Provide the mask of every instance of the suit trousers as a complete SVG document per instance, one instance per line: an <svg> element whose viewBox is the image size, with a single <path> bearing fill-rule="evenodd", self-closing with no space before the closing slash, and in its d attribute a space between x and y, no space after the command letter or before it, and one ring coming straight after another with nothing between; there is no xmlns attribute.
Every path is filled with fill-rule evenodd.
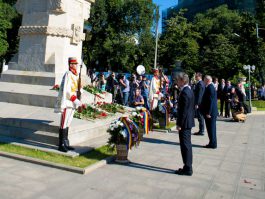
<svg viewBox="0 0 265 199"><path fill-rule="evenodd" d="M220 99L220 115L223 115L223 112L225 100L221 98Z"/></svg>
<svg viewBox="0 0 265 199"><path fill-rule="evenodd" d="M183 160L184 166L183 168L190 171L191 169L192 171L192 157L193 159L192 152L191 135L191 128L187 129L182 129L179 133L180 146L182 158Z"/></svg>
<svg viewBox="0 0 265 199"><path fill-rule="evenodd" d="M217 143L216 128L216 119L218 118L214 117L209 118L205 117L205 119L206 127L209 139L209 145L213 147L217 147Z"/></svg>
<svg viewBox="0 0 265 199"><path fill-rule="evenodd" d="M198 110L197 108L196 113L198 119L199 125L199 132L202 133L204 132L204 119L203 115L199 109Z"/></svg>
<svg viewBox="0 0 265 199"><path fill-rule="evenodd" d="M226 101L225 104L225 117L230 117L231 106L231 102Z"/></svg>

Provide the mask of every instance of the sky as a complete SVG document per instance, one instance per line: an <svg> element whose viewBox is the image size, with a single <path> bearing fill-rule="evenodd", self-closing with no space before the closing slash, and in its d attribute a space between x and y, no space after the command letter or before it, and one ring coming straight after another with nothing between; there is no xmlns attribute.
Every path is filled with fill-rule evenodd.
<svg viewBox="0 0 265 199"><path fill-rule="evenodd" d="M162 10L163 10L172 6L178 5L177 4L178 0L153 0L154 3L158 5L159 5L160 11L160 17L159 28L159 32L161 32L162 22L161 23L162 15Z"/></svg>

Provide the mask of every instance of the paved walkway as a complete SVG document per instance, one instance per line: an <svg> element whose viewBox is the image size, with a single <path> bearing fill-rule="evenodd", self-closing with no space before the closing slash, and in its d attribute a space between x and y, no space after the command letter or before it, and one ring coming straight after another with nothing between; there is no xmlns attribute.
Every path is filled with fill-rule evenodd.
<svg viewBox="0 0 265 199"><path fill-rule="evenodd" d="M173 174L174 170L182 166L178 137L176 133L167 134L155 132L147 136L144 142L141 143L140 147L130 152L129 157L132 163L127 166L112 164L103 167L85 176L81 175L0 157L0 198L3 199L74 199L87 198L92 199L109 198L113 198L117 199L122 198L133 199L137 198L185 199L201 198L208 199L220 198L227 199L231 198L246 199L250 198L265 199L265 193L265 114L256 114L248 117L247 123L236 123L225 121L218 121L218 149L205 149L200 146L207 144L208 140L206 136L202 137L193 136L194 175L192 177L184 176L180 176Z"/></svg>

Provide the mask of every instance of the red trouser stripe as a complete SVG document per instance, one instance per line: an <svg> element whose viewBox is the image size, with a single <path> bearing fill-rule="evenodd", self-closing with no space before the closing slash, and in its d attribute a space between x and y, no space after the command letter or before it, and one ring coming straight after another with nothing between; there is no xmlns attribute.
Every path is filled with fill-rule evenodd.
<svg viewBox="0 0 265 199"><path fill-rule="evenodd" d="M63 129L65 121L66 109L67 108L65 108L62 114L61 121L61 129Z"/></svg>

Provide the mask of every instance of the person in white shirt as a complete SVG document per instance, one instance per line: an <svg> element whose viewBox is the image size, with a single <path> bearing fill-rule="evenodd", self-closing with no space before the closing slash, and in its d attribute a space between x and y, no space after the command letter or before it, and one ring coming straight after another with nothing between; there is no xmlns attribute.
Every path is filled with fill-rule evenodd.
<svg viewBox="0 0 265 199"><path fill-rule="evenodd" d="M60 127L59 132L59 146L58 150L63 152L67 152L69 150L74 150L74 148L69 145L68 133L70 124L71 124L75 111L77 108L82 106L82 102L78 99L77 100L78 84L78 80L79 78L77 70L77 65L78 63L76 58L74 57L70 57L68 61L69 67L69 71L67 71L64 75L61 83L57 100L55 107L55 112L60 113L61 115Z"/></svg>

